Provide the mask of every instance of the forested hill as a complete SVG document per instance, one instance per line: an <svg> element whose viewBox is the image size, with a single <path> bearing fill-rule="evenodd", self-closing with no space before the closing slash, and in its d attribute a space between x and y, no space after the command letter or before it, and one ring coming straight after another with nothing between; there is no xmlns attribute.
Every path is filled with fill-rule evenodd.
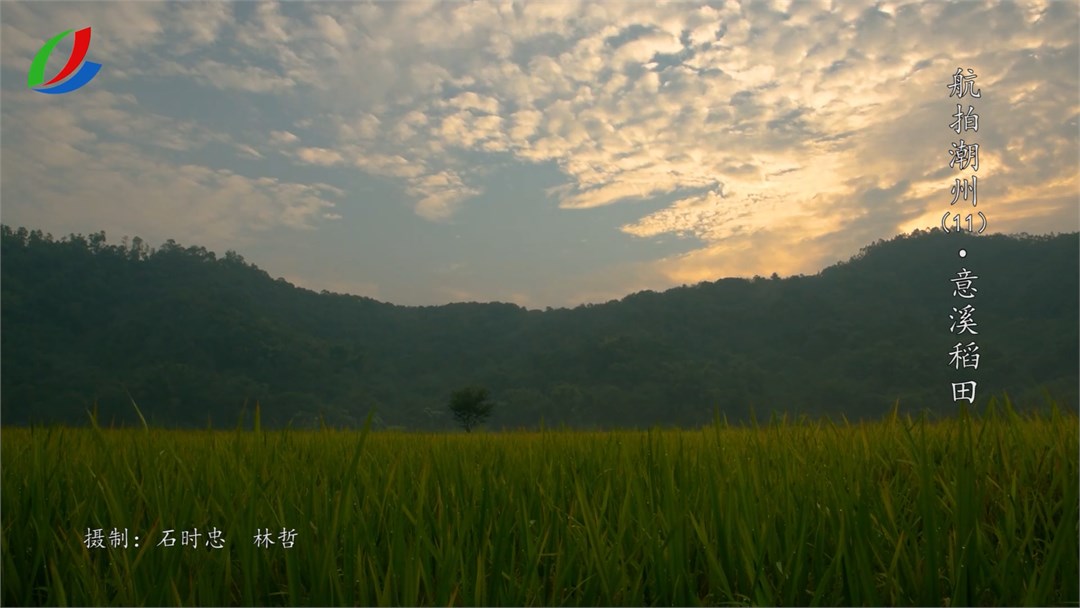
<svg viewBox="0 0 1080 608"><path fill-rule="evenodd" d="M498 403L489 428L563 424L595 428L696 425L711 421L715 407L733 421L767 416L771 410L864 419L883 415L898 398L901 408L953 412L950 383L973 378L979 382L977 408L1004 391L1021 404L1043 402L1043 390L1072 409L1078 404L1080 236L1076 233L1046 237L964 236L922 231L869 246L854 258L811 277L728 279L571 309L529 311L511 304L456 304L434 307L402 307L354 296L310 292L270 276L231 251L221 258L201 247L183 247L171 241L154 251L138 239L109 246L103 233L59 239L4 226L0 246L0 394L4 425L44 421L85 424L96 401L102 423L137 424L132 397L152 425L235 427L246 401L248 414L258 400L264 425L311 426L321 413L330 424L356 424L375 406L381 426L454 429L446 407L449 392L472 383L487 386ZM974 373L953 370L949 354L955 343L977 341L981 359ZM974 305L977 337L950 332L952 307ZM963 266L977 274L975 300L954 298L950 279ZM960 246L972 251L965 261L956 256Z"/></svg>

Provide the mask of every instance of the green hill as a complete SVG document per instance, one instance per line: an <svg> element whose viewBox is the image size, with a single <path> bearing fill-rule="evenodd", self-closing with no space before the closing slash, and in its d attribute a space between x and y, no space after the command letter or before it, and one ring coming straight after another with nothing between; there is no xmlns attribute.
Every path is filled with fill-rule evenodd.
<svg viewBox="0 0 1080 608"><path fill-rule="evenodd" d="M312 426L320 415L332 424L356 424L374 406L383 425L436 429L454 428L445 404L452 390L471 383L488 386L499 405L488 426L566 425L595 428L702 425L718 411L734 422L781 412L866 419L884 415L898 398L902 410L927 408L940 414L955 411L949 383L972 378L979 382L977 408L1006 391L1020 405L1042 403L1046 392L1070 409L1077 407L1080 378L1080 235L975 237L923 231L872 244L850 261L809 276L719 280L657 293L647 291L604 304L535 312L504 303L403 307L355 296L311 292L273 278L231 251L221 258L203 248L167 243L154 251L137 238L122 245L107 245L104 233L60 239L4 225L0 239L0 392L4 425L51 421L82 425L96 402L103 423L137 424L132 398L152 425L235 427L246 402L248 413L258 401L264 425ZM951 349L958 342L978 342L979 370L958 371L949 365ZM950 331L952 306L974 305L978 336L957 336ZM978 276L974 301L953 297L950 279L963 265ZM972 252L965 261L955 255L961 245Z"/></svg>

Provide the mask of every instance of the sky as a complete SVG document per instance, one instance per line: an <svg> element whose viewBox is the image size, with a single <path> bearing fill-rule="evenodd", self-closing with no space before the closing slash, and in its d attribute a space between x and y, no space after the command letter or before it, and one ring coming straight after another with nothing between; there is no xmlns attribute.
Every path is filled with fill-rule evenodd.
<svg viewBox="0 0 1080 608"><path fill-rule="evenodd" d="M401 2L0 2L0 221L56 235L105 231L110 242L137 235L155 247L168 239L217 251L235 250L267 272L304 288L360 295L402 305L501 301L532 308L568 307L729 277L810 275L851 257L870 242L940 225L944 213L984 213L987 233L1060 233L1080 230L1080 4L1071 0L1017 3L772 1L676 2ZM42 94L26 86L32 60L45 42L62 31L93 28L87 59L103 66L85 87L60 95ZM961 142L978 145L979 170L948 166ZM75 37L67 36L48 58L46 79L61 72ZM961 99L949 87L958 69L974 73L973 89ZM956 181L974 178L977 203L952 199ZM958 106L978 119L978 131L953 128Z"/></svg>

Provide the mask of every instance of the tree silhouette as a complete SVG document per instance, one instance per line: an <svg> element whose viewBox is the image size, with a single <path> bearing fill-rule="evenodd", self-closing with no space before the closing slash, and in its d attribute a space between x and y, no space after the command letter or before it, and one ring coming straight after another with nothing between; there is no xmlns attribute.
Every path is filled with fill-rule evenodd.
<svg viewBox="0 0 1080 608"><path fill-rule="evenodd" d="M472 428L489 417L494 406L493 402L488 401L489 394L488 389L474 386L460 389L452 393L449 407L458 423L463 427L466 432L470 432Z"/></svg>

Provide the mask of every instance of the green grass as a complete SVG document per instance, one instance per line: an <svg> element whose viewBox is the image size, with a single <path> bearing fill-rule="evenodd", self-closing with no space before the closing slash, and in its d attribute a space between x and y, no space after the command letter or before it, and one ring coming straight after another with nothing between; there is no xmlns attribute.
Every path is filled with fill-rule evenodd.
<svg viewBox="0 0 1080 608"><path fill-rule="evenodd" d="M199 432L44 428L1 430L2 601L6 605L931 605L1077 605L1080 582L1078 514L1078 418L1073 412L1020 417L1009 409L1003 414L930 423L896 416L875 424L786 423L747 428L714 427L694 431L429 434L322 431ZM128 528L129 548L87 549L82 540L88 528ZM225 548L213 551L202 546L213 526L225 533ZM181 529L202 532L198 549L180 546ZM255 547L254 534L269 527L276 546ZM295 546L285 550L277 535L283 528L296 530ZM174 547L155 546L166 529L174 529Z"/></svg>

